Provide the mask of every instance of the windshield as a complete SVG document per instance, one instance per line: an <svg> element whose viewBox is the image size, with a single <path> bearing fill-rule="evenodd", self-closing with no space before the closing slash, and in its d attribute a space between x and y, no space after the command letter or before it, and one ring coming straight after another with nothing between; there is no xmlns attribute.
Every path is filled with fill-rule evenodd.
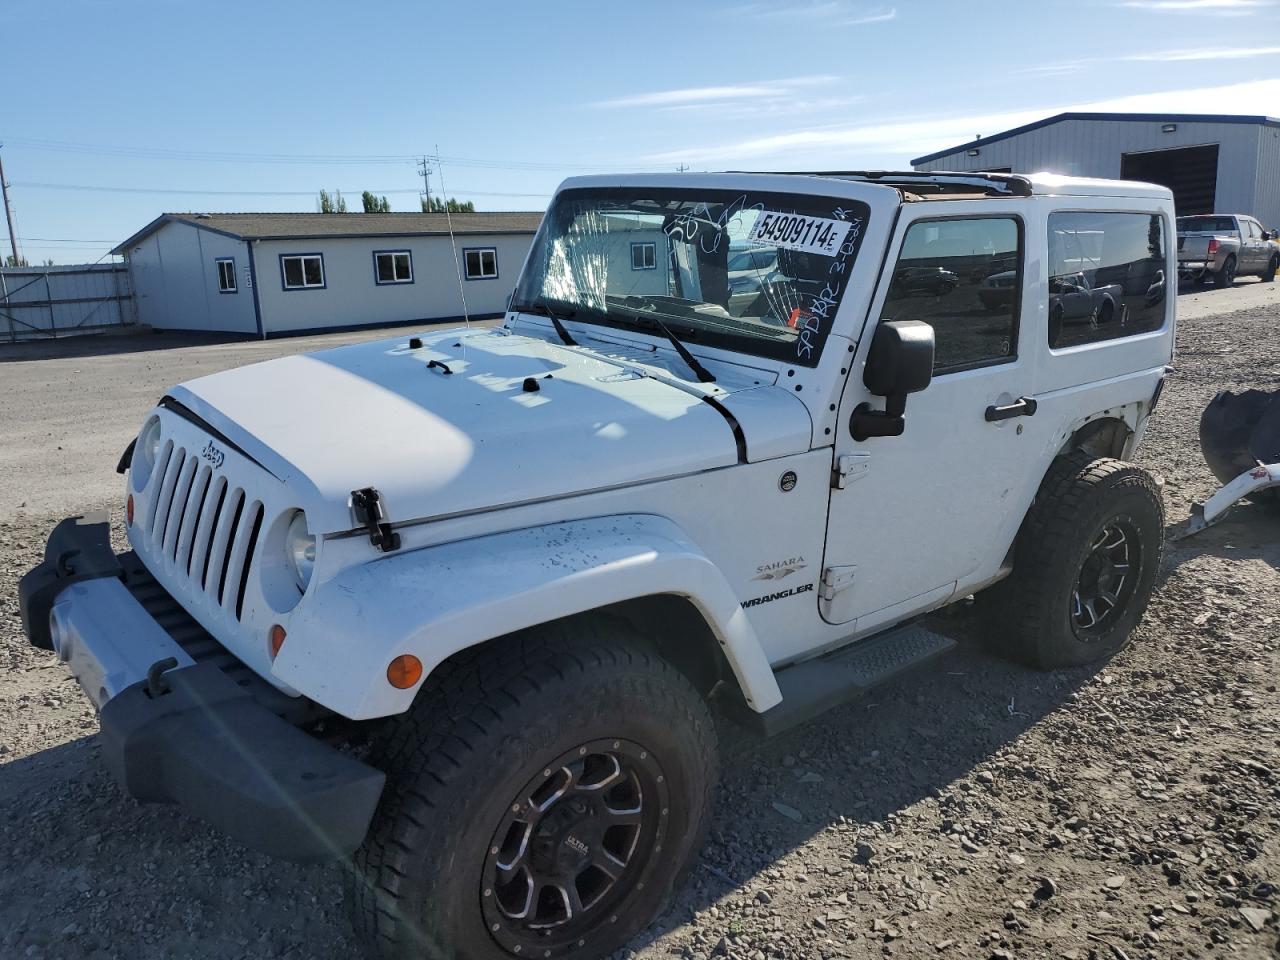
<svg viewBox="0 0 1280 960"><path fill-rule="evenodd" d="M615 326L652 329L661 321L686 342L707 344L811 366L816 364L847 284L866 226L869 208L859 201L788 194L639 187L567 190L558 195L546 217L516 291L513 310L543 305L563 317Z"/></svg>
<svg viewBox="0 0 1280 960"><path fill-rule="evenodd" d="M1235 231L1235 224L1233 218L1218 216L1189 216L1178 218L1177 223L1178 229L1185 232L1202 232Z"/></svg>

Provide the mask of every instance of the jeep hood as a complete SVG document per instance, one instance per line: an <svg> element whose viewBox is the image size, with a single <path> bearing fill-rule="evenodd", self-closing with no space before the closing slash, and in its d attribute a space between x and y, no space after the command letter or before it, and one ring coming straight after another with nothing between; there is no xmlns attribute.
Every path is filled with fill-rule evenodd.
<svg viewBox="0 0 1280 960"><path fill-rule="evenodd" d="M421 336L421 347L410 348L408 336L272 360L189 381L169 394L293 490L314 534L352 530L351 491L370 486L380 490L391 522L427 519L565 496L712 469L807 450L812 436L808 410L787 391L773 386L774 372L710 362L719 382L703 385L680 379L681 361L648 345L601 343L575 349L503 330L469 332L457 329Z"/></svg>

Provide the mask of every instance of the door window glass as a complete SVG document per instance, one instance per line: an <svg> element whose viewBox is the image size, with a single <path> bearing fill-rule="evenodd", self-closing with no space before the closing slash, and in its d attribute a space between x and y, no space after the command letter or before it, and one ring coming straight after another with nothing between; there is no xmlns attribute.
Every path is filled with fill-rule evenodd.
<svg viewBox="0 0 1280 960"><path fill-rule="evenodd" d="M917 221L907 230L881 315L885 320L921 320L934 328L936 346L934 370L937 375L1015 359L1022 284L1021 231L1017 220L1007 217Z"/></svg>

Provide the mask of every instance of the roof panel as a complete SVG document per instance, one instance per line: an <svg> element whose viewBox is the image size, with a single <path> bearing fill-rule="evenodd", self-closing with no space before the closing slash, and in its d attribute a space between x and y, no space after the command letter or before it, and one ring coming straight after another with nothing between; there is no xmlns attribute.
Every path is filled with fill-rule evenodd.
<svg viewBox="0 0 1280 960"><path fill-rule="evenodd" d="M377 237L447 235L451 232L460 235L493 234L533 234L543 218L542 212L513 212L441 213L356 213L342 214L308 213L166 213L111 251L119 252L169 222L181 222L244 239L317 239L343 237Z"/></svg>
<svg viewBox="0 0 1280 960"><path fill-rule="evenodd" d="M1007 139L1067 120L1073 119L1105 122L1212 123L1251 124L1280 127L1280 119L1257 115L1203 114L1114 113L1066 112L996 134L974 140L919 157L911 161L912 166L931 162L950 155Z"/></svg>

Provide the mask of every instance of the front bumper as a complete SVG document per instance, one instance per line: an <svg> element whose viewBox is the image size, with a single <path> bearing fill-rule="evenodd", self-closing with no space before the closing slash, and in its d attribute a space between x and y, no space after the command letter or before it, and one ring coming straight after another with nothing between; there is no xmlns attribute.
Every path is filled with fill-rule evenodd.
<svg viewBox="0 0 1280 960"><path fill-rule="evenodd" d="M383 787L384 774L306 733L295 724L309 716L305 701L284 696L245 668L179 609L131 554L114 555L105 514L63 520L50 535L45 560L22 578L18 592L23 626L32 644L57 651L100 712L103 758L125 791L138 800L175 803L251 847L289 860L332 859L350 854L363 840ZM147 608L164 605L160 618Z"/></svg>

